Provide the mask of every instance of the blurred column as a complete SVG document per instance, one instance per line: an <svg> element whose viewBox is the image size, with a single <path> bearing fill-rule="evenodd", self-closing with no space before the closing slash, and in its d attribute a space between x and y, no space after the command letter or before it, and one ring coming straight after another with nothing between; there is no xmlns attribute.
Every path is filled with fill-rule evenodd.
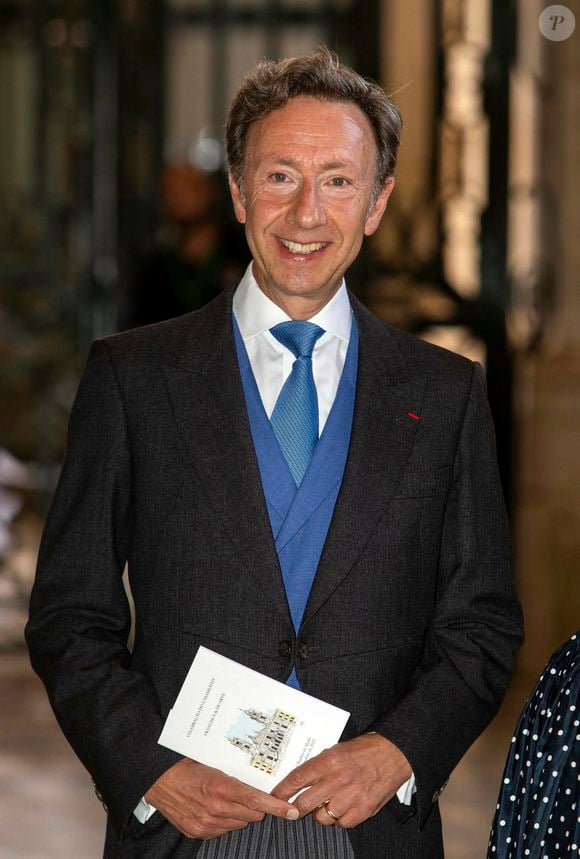
<svg viewBox="0 0 580 859"><path fill-rule="evenodd" d="M377 262L374 279L368 293L368 304L382 318L483 364L487 373L488 393L496 427L500 468L506 498L511 499L511 441L512 357L506 334L506 315L510 301L510 282L507 266L508 161L509 157L509 86L516 18L513 3L502 0L440 0L429 4L416 0L384 0L382 7L382 82L402 111L404 124L396 187L374 245Z"/></svg>
<svg viewBox="0 0 580 859"><path fill-rule="evenodd" d="M87 341L114 332L124 314L128 288L136 258L152 243L158 217L158 181L162 159L164 78L164 0L151 0L146 4L131 0L93 0L91 9L95 31L93 66L93 172L92 291L86 304L85 337Z"/></svg>
<svg viewBox="0 0 580 859"><path fill-rule="evenodd" d="M91 5L95 35L94 43L93 106L93 201L92 224L92 296L86 307L90 316L86 321L88 340L111 333L116 329L119 282L119 236L118 232L119 182L118 138L119 130L119 32L118 3L114 0L97 0Z"/></svg>

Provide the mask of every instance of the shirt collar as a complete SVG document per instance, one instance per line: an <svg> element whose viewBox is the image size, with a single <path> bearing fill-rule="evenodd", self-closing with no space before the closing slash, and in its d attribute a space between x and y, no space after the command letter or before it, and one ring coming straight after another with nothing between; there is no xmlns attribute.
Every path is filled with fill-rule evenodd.
<svg viewBox="0 0 580 859"><path fill-rule="evenodd" d="M288 321L290 317L277 305L262 292L252 273L252 263L250 263L233 296L233 311L243 339L247 340L265 332L280 322ZM314 316L308 320L340 339L349 343L352 317L352 312L344 278L340 288L326 305Z"/></svg>

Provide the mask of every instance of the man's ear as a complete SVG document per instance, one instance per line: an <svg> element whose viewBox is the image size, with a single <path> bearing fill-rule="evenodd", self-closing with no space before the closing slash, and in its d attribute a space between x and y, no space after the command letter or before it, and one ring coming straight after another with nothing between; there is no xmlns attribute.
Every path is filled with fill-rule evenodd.
<svg viewBox="0 0 580 859"><path fill-rule="evenodd" d="M244 224L246 221L246 211L243 196L237 183L230 170L228 173L228 180L230 191L232 197L235 215L240 224Z"/></svg>
<svg viewBox="0 0 580 859"><path fill-rule="evenodd" d="M375 232L379 225L382 217L386 208L389 197L395 185L395 181L393 177L389 177L385 182L375 201L365 222L364 232L365 236L370 236Z"/></svg>

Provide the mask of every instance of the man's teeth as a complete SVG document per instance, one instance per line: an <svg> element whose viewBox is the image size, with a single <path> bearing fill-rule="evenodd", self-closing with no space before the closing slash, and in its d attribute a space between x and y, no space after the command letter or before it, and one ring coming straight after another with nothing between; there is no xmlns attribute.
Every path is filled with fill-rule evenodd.
<svg viewBox="0 0 580 859"><path fill-rule="evenodd" d="M309 254L325 247L326 243L322 242L306 244L301 244L290 241L282 240L282 242L287 249L292 253L299 254Z"/></svg>

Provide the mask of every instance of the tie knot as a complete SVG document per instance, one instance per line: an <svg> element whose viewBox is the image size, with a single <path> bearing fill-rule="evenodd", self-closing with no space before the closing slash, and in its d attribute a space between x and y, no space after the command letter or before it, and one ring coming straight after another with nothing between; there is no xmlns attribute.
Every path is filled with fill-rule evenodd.
<svg viewBox="0 0 580 859"><path fill-rule="evenodd" d="M311 357L315 343L325 331L317 325L306 321L297 320L284 322L277 325L270 329L271 333L280 343L293 352L296 358L305 357Z"/></svg>

